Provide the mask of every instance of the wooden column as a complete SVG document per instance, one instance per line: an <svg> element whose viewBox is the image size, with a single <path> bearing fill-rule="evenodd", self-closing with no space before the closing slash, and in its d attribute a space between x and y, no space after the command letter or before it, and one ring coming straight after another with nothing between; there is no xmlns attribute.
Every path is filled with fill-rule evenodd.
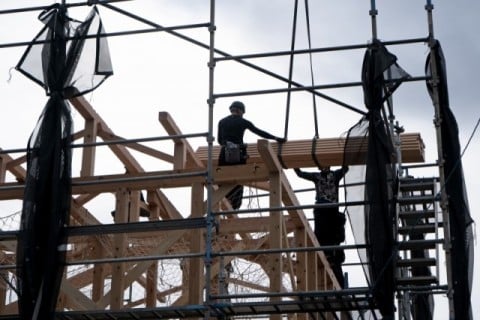
<svg viewBox="0 0 480 320"><path fill-rule="evenodd" d="M3 285L0 286L0 314L4 314L5 309L6 305L6 298L7 286L8 286L6 282L3 282ZM9 272L1 270L3 271L0 271L0 275L4 278L8 279L8 273ZM0 160L1 162L1 158Z"/></svg>
<svg viewBox="0 0 480 320"><path fill-rule="evenodd" d="M297 252L296 277L297 290L301 292L305 292L308 290L309 272L308 265L307 252ZM307 246L307 234L305 228L295 229L294 235L296 242L296 246L299 248L303 248ZM297 316L297 320L308 320L308 313L298 313Z"/></svg>
<svg viewBox="0 0 480 320"><path fill-rule="evenodd" d="M180 141L176 141L174 145L174 161L173 166L174 170L178 169L182 169L185 168L186 158L187 151L184 143Z"/></svg>
<svg viewBox="0 0 480 320"><path fill-rule="evenodd" d="M188 304L202 304L203 300L203 294L202 294L205 281L203 258L191 258L187 264L188 268L188 277L189 281L188 286L189 287L188 294ZM203 202L204 194L204 190L203 183L192 183L191 208L191 216L192 218L204 216ZM205 248L205 241L202 229L194 229L190 231L190 252L195 253L204 252Z"/></svg>
<svg viewBox="0 0 480 320"><path fill-rule="evenodd" d="M157 290L158 268L158 261L156 261L152 263L152 265L148 268L147 273L146 294L145 303L147 308L152 308L156 307L158 290Z"/></svg>
<svg viewBox="0 0 480 320"><path fill-rule="evenodd" d="M93 176L94 174L95 155L96 147L84 147L82 150L82 166L80 174L82 176ZM85 120L85 131L84 142L85 144L92 143L96 143L97 129L97 122L94 118L90 118Z"/></svg>
<svg viewBox="0 0 480 320"><path fill-rule="evenodd" d="M308 282L307 284L309 291L315 291L323 289L319 287L319 267L318 254L315 252L311 251L307 253L307 264L308 262L307 268L309 272Z"/></svg>
<svg viewBox="0 0 480 320"><path fill-rule="evenodd" d="M0 157L0 183L5 183L6 173L6 160L2 157Z"/></svg>
<svg viewBox="0 0 480 320"><path fill-rule="evenodd" d="M270 288L271 292L282 292L282 274L283 270L282 255L281 253L277 253L269 255L269 266ZM269 248L276 249L282 248L282 238L283 232L282 211L270 211L269 236ZM281 206L281 192L279 174L272 174L270 181L270 207L273 208Z"/></svg>
<svg viewBox="0 0 480 320"><path fill-rule="evenodd" d="M156 307L157 301L158 288L157 284L158 278L158 261L154 261L147 271L146 295L145 302L147 307L151 308ZM160 207L155 196L153 192L147 192L148 207L150 214L149 219L150 221L159 220L160 213Z"/></svg>
<svg viewBox="0 0 480 320"><path fill-rule="evenodd" d="M92 299L95 303L100 300L104 294L105 280L106 273L105 268L105 264L101 263L99 264L95 264L93 268L92 291ZM93 257L98 259L105 257L105 251L101 243L97 240L94 241L93 254L92 252Z"/></svg>
<svg viewBox="0 0 480 320"><path fill-rule="evenodd" d="M260 154L268 169L269 173L270 197L269 195L270 208L279 208L282 204L282 171L281 166L268 140L258 140L258 153ZM268 268L268 272L270 280L270 292L275 293L282 291L283 262L281 253L269 254ZM282 243L283 229L283 211L270 211L269 228L269 247L273 249L278 249L283 247ZM281 319L281 315L272 315L270 319ZM271 301L277 301L281 299L280 297L272 297Z"/></svg>
<svg viewBox="0 0 480 320"><path fill-rule="evenodd" d="M128 221L131 222L137 222L139 221L140 203L140 192L142 191L136 190L130 192L129 202L129 208Z"/></svg>
<svg viewBox="0 0 480 320"><path fill-rule="evenodd" d="M121 309L123 305L123 301L125 278L125 262L118 262L116 263L112 263L112 276L111 285L110 306L112 310L117 310ZM123 223L128 221L129 192L127 189L121 189L117 191L116 196L115 223ZM113 257L124 257L126 252L127 238L126 233L114 234L114 242Z"/></svg>

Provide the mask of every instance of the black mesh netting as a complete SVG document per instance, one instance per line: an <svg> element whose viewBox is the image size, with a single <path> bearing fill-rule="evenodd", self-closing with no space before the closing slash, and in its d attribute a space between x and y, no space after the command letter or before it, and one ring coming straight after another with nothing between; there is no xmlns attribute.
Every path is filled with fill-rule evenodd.
<svg viewBox="0 0 480 320"><path fill-rule="evenodd" d="M100 85L106 78L113 74L107 39L104 35L105 33L97 8L93 8L84 22L76 21L68 17L66 13L60 14L64 10L58 5L54 5L51 9L43 11L39 18L45 25L29 46L18 63L16 69L43 87L50 94L55 91L59 91L65 96L69 97L81 95L90 92Z"/></svg>
<svg viewBox="0 0 480 320"><path fill-rule="evenodd" d="M46 25L27 49L17 66L17 70L44 87L50 97L29 140L27 151L27 171L20 229L17 248L17 266L19 302L19 311L21 319L52 319L62 279L67 239L64 226L68 225L71 196L71 138L73 130L70 109L65 99L91 91L103 82L112 72L105 38L100 37L104 30L95 7L85 21L80 23L69 18L64 6L57 4L41 13L40 20Z"/></svg>
<svg viewBox="0 0 480 320"><path fill-rule="evenodd" d="M396 64L396 57L387 51L385 47L378 41L374 41L365 54L362 69L362 79L365 104L368 110L368 114L349 130L344 151L344 165L348 165L350 169L344 179L346 186L346 202L357 201L365 201L364 206L354 206L347 208L356 243L366 243L366 249L359 249L359 256L364 265L364 270L373 292L375 300L384 319L393 319L394 309L394 275L393 264L395 255L393 227L395 222L395 208L393 197L396 191L396 177L393 164L394 156L394 150L386 121L382 116L382 110L384 103L403 80L410 76Z"/></svg>
<svg viewBox="0 0 480 320"><path fill-rule="evenodd" d="M434 67L439 77L437 96L430 82L427 82L427 87L432 98L434 104L438 104L440 121L440 126L444 164L445 184L444 188L448 196L448 207L450 226L451 252L451 268L453 291L454 313L454 319L473 319L471 305L471 292L473 277L473 220L470 214L463 172L461 157L461 150L458 135L458 126L454 115L450 108L449 102L446 69L444 56L438 40L427 59L426 70L427 75L431 75Z"/></svg>

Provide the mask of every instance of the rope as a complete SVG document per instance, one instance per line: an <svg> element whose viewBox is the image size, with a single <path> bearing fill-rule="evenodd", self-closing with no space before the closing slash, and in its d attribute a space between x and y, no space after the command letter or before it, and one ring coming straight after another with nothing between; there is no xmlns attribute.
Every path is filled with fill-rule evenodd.
<svg viewBox="0 0 480 320"><path fill-rule="evenodd" d="M289 66L288 85L287 97L286 106L286 115L284 131L284 138L287 139L288 135L288 129L290 110L291 93L292 81L293 70L294 56L295 45L296 35L297 15L298 11L298 0L295 0L294 13L292 31L290 58ZM287 168L283 160L282 155L282 149L283 143L277 143L278 147L277 154L279 161L283 168Z"/></svg>
<svg viewBox="0 0 480 320"><path fill-rule="evenodd" d="M309 54L310 69L311 79L311 84L313 88L315 85L314 81L313 64L311 40L310 21L309 17L309 13L308 0L305 0L305 10L306 18L307 34L308 38ZM314 119L315 129L315 138L319 138L318 131L317 112L316 103L316 99L314 94L312 94L313 106Z"/></svg>
<svg viewBox="0 0 480 320"><path fill-rule="evenodd" d="M321 165L316 156L316 142L319 137L318 128L317 112L316 97L312 92L313 112L314 122L315 134L312 140L311 155L313 160L318 168L320 169ZM311 78L311 84L313 88L315 86L313 66L312 48L311 41L311 33L310 24L309 11L308 0L305 0L305 10L306 16L307 32L309 51L310 72Z"/></svg>
<svg viewBox="0 0 480 320"><path fill-rule="evenodd" d="M298 0L295 0L294 15L293 21L292 32L290 59L289 66L288 85L288 89L291 89L292 85L293 66L294 60L295 41L296 37L297 14L298 10ZM287 91L286 112L286 116L284 132L284 138L288 138L288 127L290 111L291 91L289 90Z"/></svg>

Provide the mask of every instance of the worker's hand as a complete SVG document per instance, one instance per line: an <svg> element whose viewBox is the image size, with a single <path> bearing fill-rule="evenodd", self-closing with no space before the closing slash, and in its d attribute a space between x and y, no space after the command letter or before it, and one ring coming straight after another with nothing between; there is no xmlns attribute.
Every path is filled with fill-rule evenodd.
<svg viewBox="0 0 480 320"><path fill-rule="evenodd" d="M285 143L287 140L285 138L277 137L274 139L279 143Z"/></svg>

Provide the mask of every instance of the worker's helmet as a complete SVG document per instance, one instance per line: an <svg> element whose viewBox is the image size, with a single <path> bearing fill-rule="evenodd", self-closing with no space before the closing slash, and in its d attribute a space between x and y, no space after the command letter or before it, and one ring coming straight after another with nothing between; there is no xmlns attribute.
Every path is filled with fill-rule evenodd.
<svg viewBox="0 0 480 320"><path fill-rule="evenodd" d="M235 108L235 109L239 109L240 110L244 113L245 113L245 106L242 102L238 101L234 101L230 106L229 109L231 110Z"/></svg>

